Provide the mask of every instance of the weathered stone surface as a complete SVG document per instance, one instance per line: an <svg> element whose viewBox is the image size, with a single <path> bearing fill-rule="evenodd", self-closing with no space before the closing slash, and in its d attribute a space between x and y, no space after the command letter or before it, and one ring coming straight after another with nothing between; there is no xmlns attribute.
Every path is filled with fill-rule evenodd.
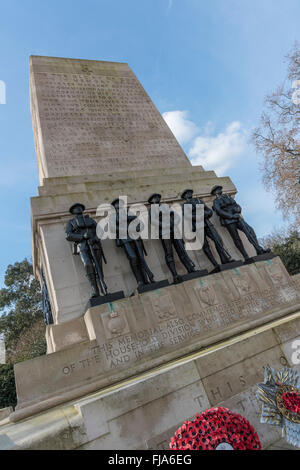
<svg viewBox="0 0 300 470"><path fill-rule="evenodd" d="M36 412L117 382L194 351L265 323L296 311L299 306L299 293L285 283L283 287L283 295L280 287L270 288L267 279L273 266L276 272L284 269L280 261L275 258L264 262L267 268L263 279L259 274L255 264L196 279L95 307L88 310L84 318L89 341L79 343L47 356L16 364L15 371L18 396L17 418ZM211 363L209 358L198 360L197 365L212 403L219 397L213 398L216 380L224 388L218 392L223 401L233 390L242 391L246 385L243 378L247 372L252 381L258 380L259 370L255 366L261 362L259 354L264 354L270 362L281 357L277 346L279 338L269 331L259 338L249 337L243 344L243 348L233 345ZM52 334L59 330L58 340L51 343L64 347L62 339L68 324L53 327ZM228 385L226 380L229 368L236 370L237 382ZM238 366L240 360L246 360L243 370ZM85 328L81 320L80 325Z"/></svg>
<svg viewBox="0 0 300 470"><path fill-rule="evenodd" d="M299 337L300 329L300 319L296 318L295 320L288 322L282 324L275 328L275 332L278 336L281 342L283 343L285 342L293 339Z"/></svg>
<svg viewBox="0 0 300 470"><path fill-rule="evenodd" d="M192 355L186 356L171 364L166 363L161 367L111 387L93 393L27 419L16 424L3 422L0 426L0 449L7 449L169 449L170 438L178 427L187 419L191 419L198 413L213 406L223 406L246 417L254 427L258 434L264 449L286 448L285 441L282 441L280 429L270 425L260 423L261 404L255 397L258 382L263 381L263 366L270 364L279 370L287 361L280 340L274 331L280 328L288 331L296 319L290 321L285 317L279 326L277 321L267 329L249 330L246 334L216 345ZM221 396L211 393L211 389L221 391ZM47 357L55 357L57 353Z"/></svg>
<svg viewBox="0 0 300 470"><path fill-rule="evenodd" d="M148 199L150 192L155 190L163 193L165 199L170 201L179 196L184 188L191 185L200 192L209 192L211 187L218 181L232 194L236 191L228 177L220 180L211 172L210 178L202 178L207 173L192 166L193 172L193 181L189 169L183 178L184 169L176 174L176 184L172 181L168 183L166 174L160 184L161 175L152 171L144 178L145 182L143 187L141 183L142 175L136 174L135 179L130 178L130 184L123 180L123 186L114 185L113 180L109 182L111 188L99 191L95 189L79 193L66 193L61 195L41 196L32 199L33 258L36 276L40 277L40 265L43 260L45 274L48 286L51 305L55 323L62 323L83 315L85 306L89 298L90 289L80 258L72 256L71 245L65 239L65 228L70 216L67 209L75 202L80 201L85 204L89 213L98 221L99 219L95 213L98 204L111 201L121 194L127 195L130 202L144 202ZM103 240L103 246L108 262L104 267L104 274L110 293L122 289L127 297L135 290L136 282L123 249L117 248L114 240ZM171 275L165 263L163 249L159 240L145 241L145 245L148 253L147 261L157 281L168 278L172 283ZM206 269L210 271L213 267L203 252L190 252L191 257L199 269ZM223 229L214 213L213 221L225 241L228 236L227 231ZM180 274L185 274L186 270L175 255L176 266ZM237 260L236 251L230 239L227 247ZM212 250L218 260L218 255L213 245ZM70 191L73 186L70 182ZM96 185L101 186L101 181Z"/></svg>
<svg viewBox="0 0 300 470"><path fill-rule="evenodd" d="M163 408L168 409L172 406L172 401L178 401L180 394L182 394L186 387L194 388L205 396L202 384L199 381L199 375L193 363L188 363L171 369L163 373L158 373L145 380L135 382L134 386L128 385L119 390L114 393L108 393L101 396L96 400L92 398L88 400L82 401L76 405L84 417L86 427L90 435L93 434L94 439L107 433L111 433L110 439L114 439L115 434L111 432L110 427L107 426L107 422L110 422L125 415L129 423L131 414L135 414L137 409L142 409L143 414L147 415L146 408L153 408L153 403L157 407L161 406L162 410L160 415L163 415ZM175 413L174 420L179 412L182 417L191 404L192 396L190 400L186 400L181 405L181 409ZM142 421L140 424L141 428L141 433L146 424ZM131 433L134 435L140 434L138 429ZM155 425L158 426L164 426L163 422ZM203 401L203 405L208 405L208 401ZM171 395L170 403L166 403ZM158 412L154 414L158 416Z"/></svg>
<svg viewBox="0 0 300 470"><path fill-rule="evenodd" d="M276 347L255 355L229 367L223 369L202 379L204 387L210 402L213 405L225 400L230 397L238 394L246 390L252 385L263 381L264 373L263 366L267 364L279 369L288 363L279 346Z"/></svg>
<svg viewBox="0 0 300 470"><path fill-rule="evenodd" d="M295 368L300 374L300 331L298 328L297 333L297 338L294 339L283 343L281 347L287 360L289 365Z"/></svg>
<svg viewBox="0 0 300 470"><path fill-rule="evenodd" d="M29 420L15 425L5 425L0 428L0 450L23 450L27 449L34 450L67 450L76 448L84 443L88 441L81 415L78 412L73 406L69 406L62 409L55 409L50 411L45 415L36 416Z"/></svg>
<svg viewBox="0 0 300 470"><path fill-rule="evenodd" d="M46 333L47 349L48 353L66 349L73 345L73 344L77 344L88 340L89 338L86 325L83 318L77 318L77 319L62 323L49 325L46 328Z"/></svg>
<svg viewBox="0 0 300 470"><path fill-rule="evenodd" d="M258 354L270 349L273 350L275 346L278 346L278 341L272 330L268 330L257 335L249 336L245 339L231 345L227 345L212 354L203 355L195 361L201 378L212 376L218 372L225 370L236 364L254 357Z"/></svg>
<svg viewBox="0 0 300 470"><path fill-rule="evenodd" d="M285 355L290 366L294 367L300 374L300 319L298 318L290 322L282 324L275 328L275 332L278 337L282 343L282 349Z"/></svg>
<svg viewBox="0 0 300 470"><path fill-rule="evenodd" d="M287 450L299 450L299 449L292 445L288 443L287 442L284 438L282 438L280 439L266 448L266 450L278 450L282 451Z"/></svg>
<svg viewBox="0 0 300 470"><path fill-rule="evenodd" d="M223 401L218 403L218 406L223 406L230 409L230 410L246 417L257 432L263 448L267 448L274 442L278 441L281 437L281 428L270 425L260 423L261 409L261 405L256 398L255 394L258 386L254 385L246 390ZM265 361L262 365L268 364Z"/></svg>
<svg viewBox="0 0 300 470"><path fill-rule="evenodd" d="M50 177L72 175L85 175L99 173L104 170L131 169L171 167L183 165L190 166L189 161L167 125L128 65L123 63L31 56L30 61L30 74L31 108L40 180Z"/></svg>
<svg viewBox="0 0 300 470"><path fill-rule="evenodd" d="M1 409L0 410L0 422L5 419L8 418L11 413L12 413L13 409L12 407L6 407Z"/></svg>

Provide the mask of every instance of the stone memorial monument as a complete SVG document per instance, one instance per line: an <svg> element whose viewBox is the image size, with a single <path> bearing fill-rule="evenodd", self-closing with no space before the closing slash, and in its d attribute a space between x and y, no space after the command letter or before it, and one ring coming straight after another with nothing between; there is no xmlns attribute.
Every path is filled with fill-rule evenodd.
<svg viewBox="0 0 300 470"><path fill-rule="evenodd" d="M255 427L264 449L282 445L279 429L273 430L259 422L260 405L255 398L256 384L263 381L263 365L297 367L293 362L293 344L300 332L300 277L288 275L280 259L266 253L258 260L255 246L238 224L236 228L245 252L253 260L248 265L227 227L220 223L218 208L211 210L215 195L210 193L217 185L232 202L237 191L229 177L219 177L212 171L206 171L200 166L192 166L176 139L129 66L123 63L31 56L30 61L30 86L31 110L40 184L37 196L31 199L32 240L34 273L43 286L46 329L47 355L14 365L18 402L14 411L0 421L0 449L167 449L170 438L183 421L206 409L219 404L245 416ZM201 277L185 278L186 270L176 251L172 252L172 272L167 265L161 240L143 240L148 268L157 284L150 290L137 290L137 279L124 249L120 249L112 239L97 240L90 250L87 227L76 237L78 226L86 219L92 226L104 216L96 209L126 194L129 204L147 204L151 194L159 193L162 202L183 204L181 196L186 188L193 188L193 196L206 204L212 229L207 231L206 252L212 255L209 259L202 250L188 250L190 264L208 270ZM73 256L72 247L76 238L82 256ZM78 215L83 219L70 228L70 220ZM91 295L102 298L103 304L91 303ZM107 293L123 293L116 298L105 299ZM174 275L183 276L182 282L174 284ZM99 262L104 252L107 264ZM79 213L74 208L79 202L81 206Z"/></svg>

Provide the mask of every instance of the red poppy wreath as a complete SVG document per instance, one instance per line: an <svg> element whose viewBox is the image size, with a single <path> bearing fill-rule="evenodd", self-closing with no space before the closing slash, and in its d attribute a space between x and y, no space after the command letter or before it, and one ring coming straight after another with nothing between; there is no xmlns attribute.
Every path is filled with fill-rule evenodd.
<svg viewBox="0 0 300 470"><path fill-rule="evenodd" d="M247 419L240 415L232 412L228 408L216 407L207 410L200 414L196 414L195 419L191 421L185 421L183 425L176 431L169 444L170 449L177 450L261 450L261 444L257 434Z"/></svg>

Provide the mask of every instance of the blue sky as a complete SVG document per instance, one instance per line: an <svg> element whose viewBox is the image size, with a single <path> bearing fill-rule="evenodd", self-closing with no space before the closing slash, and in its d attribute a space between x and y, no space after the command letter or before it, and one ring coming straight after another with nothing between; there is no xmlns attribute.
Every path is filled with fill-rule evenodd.
<svg viewBox="0 0 300 470"><path fill-rule="evenodd" d="M0 282L8 264L31 256L30 217L29 198L37 194L38 179L29 105L29 54L128 62L188 153L195 163L205 163L204 167L230 176L239 190L238 201L242 204L244 216L255 228L260 237L282 225L281 215L275 209L272 195L264 190L260 182L259 159L248 141L249 132L258 122L262 109L264 96L283 81L286 68L284 57L299 37L300 4L298 0L166 0L17 0L1 1L0 30L0 79L6 83L6 105L0 105L1 167L0 189L2 204Z"/></svg>

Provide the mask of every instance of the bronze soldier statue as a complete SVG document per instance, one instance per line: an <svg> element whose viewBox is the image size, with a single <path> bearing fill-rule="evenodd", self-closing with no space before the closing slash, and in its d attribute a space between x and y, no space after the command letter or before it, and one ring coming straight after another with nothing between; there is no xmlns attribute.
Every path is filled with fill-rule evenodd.
<svg viewBox="0 0 300 470"><path fill-rule="evenodd" d="M118 198L111 203L115 208L116 212L116 243L118 247L123 247L130 264L133 273L136 279L139 288L150 283L154 283L154 276L147 264L144 255L147 255L142 238L134 239L130 238L128 231L128 227L131 222L137 218L137 216L132 214L127 210L126 214L127 216L126 238L120 238L120 231L119 227L120 217L120 210L126 211L123 207L120 207L120 199ZM137 225L137 232L141 228Z"/></svg>
<svg viewBox="0 0 300 470"><path fill-rule="evenodd" d="M101 242L96 233L97 223L88 214L84 215L85 205L76 202L69 210L75 217L68 222L66 229L66 239L71 242L74 242L73 249L73 254L76 255L80 254L86 273L92 287L92 297L97 297L100 295L98 285L98 281L102 295L107 295L107 287L104 278L102 264L102 259L106 264L106 261L102 247Z"/></svg>
<svg viewBox="0 0 300 470"><path fill-rule="evenodd" d="M218 268L219 265L216 260L212 253L211 249L209 245L208 238L210 238L214 243L222 264L225 264L234 262L230 255L225 248L223 241L219 234L210 220L213 214L212 210L199 198L193 198L193 189L187 189L182 193L181 198L186 201L183 205L183 212L185 204L192 204L193 207L192 212L193 219L192 220L192 227L194 232L196 232L196 204L204 204L204 237L203 250L208 258L215 268Z"/></svg>
<svg viewBox="0 0 300 470"><path fill-rule="evenodd" d="M170 226L167 231L170 238L164 238L163 228L162 223L162 214L160 210L158 224L159 222L159 238L161 241L164 250L166 263L173 276L174 284L182 281L181 277L176 270L173 251L173 246L177 253L180 260L185 267L188 273L195 272L195 265L188 255L185 248L183 239L178 239L174 237L174 214L172 211L170 214ZM156 204L160 205L161 195L156 192L149 197L148 202L151 204ZM150 211L150 221L151 219L151 209Z"/></svg>
<svg viewBox="0 0 300 470"><path fill-rule="evenodd" d="M249 241L254 247L258 255L271 252L260 246L253 228L247 224L241 215L241 208L234 199L230 195L222 194L223 186L217 185L211 189L211 194L217 196L213 203L213 208L220 218L221 223L228 231L233 240L235 245L246 260L250 259L244 247L241 239L237 230L243 231Z"/></svg>

